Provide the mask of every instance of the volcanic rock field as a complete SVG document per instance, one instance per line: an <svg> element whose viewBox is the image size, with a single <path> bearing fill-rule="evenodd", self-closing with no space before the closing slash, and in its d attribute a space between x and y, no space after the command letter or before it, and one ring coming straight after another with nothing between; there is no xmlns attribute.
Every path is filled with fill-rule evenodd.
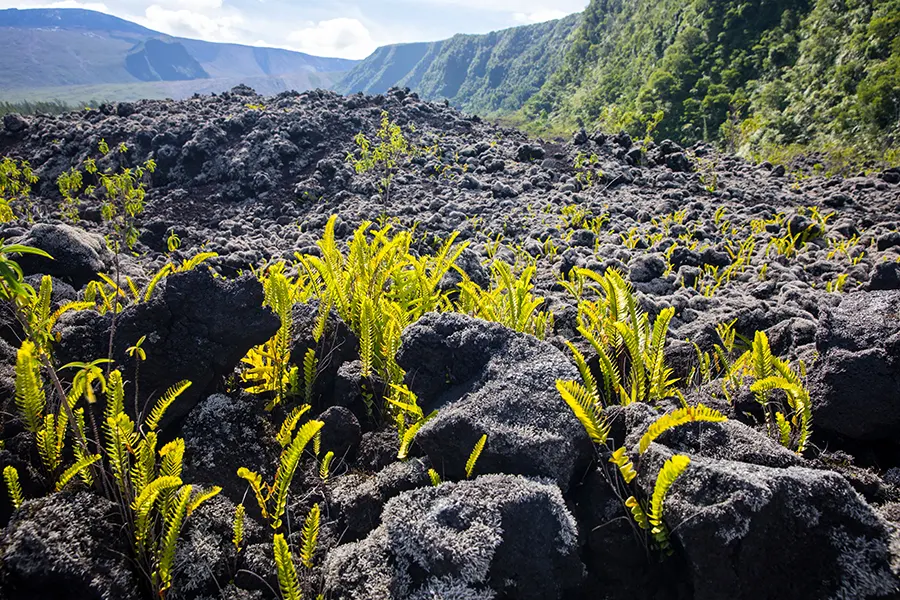
<svg viewBox="0 0 900 600"><path fill-rule="evenodd" d="M28 162L38 180L12 204L17 218L0 226L2 242L38 248L52 256L8 253L23 272L6 271L0 337L0 467L22 490L0 496L0 600L481 599L900 599L900 170L865 169L854 176L831 175L812 158L794 166L758 164L710 148L579 131L568 141L537 140L398 89L376 97L318 91L263 97L242 86L220 95L114 104L58 116L6 116L0 129L0 156ZM100 177L84 167L90 158L102 175L143 167L144 205L134 216L134 243L119 247ZM385 194L382 171L353 168L361 155L358 133L375 144L383 119L396 125L407 143ZM83 175L74 214L62 218L59 179L74 168ZM13 294L10 280L30 287L35 298ZM174 387L178 391L161 415L152 410ZM81 458L90 464L62 477Z"/></svg>

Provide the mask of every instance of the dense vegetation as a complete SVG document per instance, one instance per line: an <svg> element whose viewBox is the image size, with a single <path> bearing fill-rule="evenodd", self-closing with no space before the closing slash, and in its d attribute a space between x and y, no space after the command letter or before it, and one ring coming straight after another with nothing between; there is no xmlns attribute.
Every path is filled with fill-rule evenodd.
<svg viewBox="0 0 900 600"><path fill-rule="evenodd" d="M561 65L573 33L579 23L580 15L573 15L561 20L509 29L482 35L459 35L439 42L388 46L381 48L351 71L338 86L338 91L345 93L383 93L393 85L410 87L426 99L448 99L452 104L471 112L490 114L517 110L540 89L550 75Z"/></svg>
<svg viewBox="0 0 900 600"><path fill-rule="evenodd" d="M665 115L657 127L658 135L687 143L699 140L720 140L729 146L755 150L776 144L850 145L876 153L896 144L900 118L900 3L896 0L695 0L691 2L592 0L563 65L526 107L525 116L540 118L542 127L598 123L612 129L623 128L642 134L651 116L662 110Z"/></svg>

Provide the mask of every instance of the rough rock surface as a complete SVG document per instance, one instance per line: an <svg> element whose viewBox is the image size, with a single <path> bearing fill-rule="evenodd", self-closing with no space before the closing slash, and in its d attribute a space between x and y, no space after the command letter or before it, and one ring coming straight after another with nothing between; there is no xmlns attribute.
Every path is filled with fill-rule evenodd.
<svg viewBox="0 0 900 600"><path fill-rule="evenodd" d="M125 308L116 319L113 356L126 373L134 372L134 360L126 351L146 334L146 340L142 346L147 355L140 365L141 382L154 382L140 386L141 405L154 401L171 386L182 380L192 381L191 385L167 411L162 426L176 422L187 415L221 377L231 372L248 350L270 338L279 327L279 319L270 311L262 307L263 297L262 287L255 279L246 277L230 281L217 280L208 272L200 269L167 277L150 301ZM60 334L59 353L61 363L107 357L111 316L85 311L65 314L57 326Z"/></svg>
<svg viewBox="0 0 900 600"><path fill-rule="evenodd" d="M437 408L439 414L418 431L416 442L446 477L456 479L465 477L465 466L472 449L483 434L489 434L486 444L476 464L476 473L504 473L551 478L565 490L576 472L585 464L591 450L584 430L556 391L556 379L574 379L579 376L571 363L561 352L549 344L494 324L453 313L433 314L424 317L405 331L397 362L407 370L407 382L426 414Z"/></svg>
<svg viewBox="0 0 900 600"><path fill-rule="evenodd" d="M51 256L52 260L36 255L23 255L16 260L25 272L47 274L59 277L79 288L109 269L112 263L112 255L102 237L69 225L59 224L36 223L27 234L14 242L42 249Z"/></svg>
<svg viewBox="0 0 900 600"><path fill-rule="evenodd" d="M816 426L825 431L857 440L900 440L900 315L900 291L881 291L876 292L859 292L846 295L836 307L823 314L816 337L816 346L821 356L812 373L812 386L816 400Z"/></svg>
<svg viewBox="0 0 900 600"><path fill-rule="evenodd" d="M466 598L558 597L621 600L687 600L742 592L746 598L896 597L887 574L900 553L884 521L900 522L900 445L897 440L896 290L900 284L900 176L895 169L851 178L816 174L815 157L789 165L758 164L699 145L684 149L666 141L643 144L624 134L578 132L571 142L537 140L398 89L370 98L319 91L262 98L242 85L227 93L178 101L144 101L55 116L5 117L0 132L0 155L28 159L40 179L32 193L38 226L20 220L0 225L0 239L79 238L52 251L58 260L27 268L28 274L52 273L71 248L73 262L62 269L51 304L81 296L86 279L113 266L99 239L111 233L97 198L83 197L75 235L61 226L57 175L94 157L102 170L155 160L134 254L120 254L120 269L140 286L167 261L177 264L202 250L218 253L195 274L171 276L150 301L120 313L115 357L130 381L136 369L124 350L146 333L148 358L139 375L141 395L154 396L183 376L195 383L170 414L190 414L162 434L186 437L186 481L224 486L223 495L186 528L182 598L269 599L277 587L269 530L261 526L229 569L227 503L243 500L248 486L234 472L241 465L272 481L280 448L273 437L285 413L262 411L265 400L244 394L231 368L247 348L271 335L278 321L261 307L260 286L236 276L269 261L314 253L328 217L337 215L335 237L342 245L362 221L416 230L410 252L427 256L452 232L467 245L456 266L477 285L489 286L492 260L535 267L532 283L557 320L545 343L461 316L431 316L408 329L401 360L424 409L440 408L439 417L422 430L408 461L397 464L398 435L381 414L367 412L362 387L384 383L363 379L355 338L333 313L320 345L309 334L317 309L314 301L294 308L293 363L313 346L320 361L310 415L323 415L323 450L341 450L328 482L320 481L316 459L304 457L288 501L294 550L298 523L316 501L323 507L322 534L313 569L300 569L309 596L320 592L319 576L351 597ZM758 406L744 384L731 406L721 401L721 379L683 393L729 413L729 424L691 424L663 434L639 466L642 496L667 452L687 453L695 463L672 489L665 516L673 531L674 555L662 562L620 504L623 490L601 449L594 464L585 434L553 389L556 377L577 378L562 339L578 340L575 300L558 279L578 268L617 269L633 282L640 307L652 316L674 307L666 355L677 377L686 378L697 363L693 341L706 351L720 341L715 326L730 322L741 337L765 330L777 355L806 362L814 407L812 446L801 458L763 437ZM0 466L16 465L28 498L47 492L32 438L12 414L12 371L22 332L10 314L0 314L0 419ZM358 132L374 137L386 110L412 143L438 152L399 163L388 204L381 204L377 173L357 173L346 160ZM472 557L453 550L450 561L427 561L428 575L411 555L389 564L380 559L406 550L389 532L427 531L416 557L464 539L457 513L478 525L478 540L496 539L486 581L473 583L462 576ZM61 364L106 356L108 318L85 312L62 317L55 357ZM462 479L471 448L483 432L489 438L475 473L510 472L543 476L543 484L501 474L486 490L471 480L433 489L426 470L433 466L445 480ZM614 443L632 446L658 410L639 405L608 409ZM548 539L572 528L556 517L560 492L579 524L578 557ZM86 545L100 550L122 543L121 529L98 528ZM78 581L108 581L103 561L79 564ZM575 169L577 153L596 155L592 184ZM453 270L437 286L452 299L463 274ZM787 235L807 230L806 242L782 253ZM130 150L98 158L99 139ZM747 534L724 542L718 536L744 527ZM172 252L165 243L173 231L183 244ZM492 530L500 514L514 525ZM203 576L208 566L222 590ZM531 554L507 555L513 548L528 548ZM369 584L392 588L379 596ZM205 276L207 266L226 281Z"/></svg>
<svg viewBox="0 0 900 600"><path fill-rule="evenodd" d="M453 598L485 599L513 596L524 600L561 598L565 592L581 583L583 567L578 557L578 528L556 486L509 475L483 475L472 481L444 484L435 488L424 488L405 493L387 503L380 526L364 540L338 547L329 554L324 567L326 594L336 600Z"/></svg>
<svg viewBox="0 0 900 600"><path fill-rule="evenodd" d="M8 526L0 532L0 595L11 600L32 600L38 598L49 600L80 598L87 600L106 600L112 598L135 600L139 598L140 578L131 569L128 558L129 542L121 534L121 525L116 523L117 509L112 503L87 492L74 494L62 493L26 502L15 514Z"/></svg>

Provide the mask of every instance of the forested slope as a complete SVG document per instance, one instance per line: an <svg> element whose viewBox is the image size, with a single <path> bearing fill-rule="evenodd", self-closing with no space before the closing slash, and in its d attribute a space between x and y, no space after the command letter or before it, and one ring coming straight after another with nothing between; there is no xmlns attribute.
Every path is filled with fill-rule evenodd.
<svg viewBox="0 0 900 600"><path fill-rule="evenodd" d="M774 143L832 144L844 143L878 149L895 144L900 116L900 2L894 0L672 0L592 0L562 65L526 107L525 115L544 127L573 125L582 122L643 133L654 114L663 113L656 135L686 142L721 139L727 144L757 146Z"/></svg>
<svg viewBox="0 0 900 600"><path fill-rule="evenodd" d="M513 28L482 35L457 35L449 39L432 43L406 44L382 47L348 73L336 89L343 93L382 93L393 86L409 87L428 100L447 99L454 105L467 111L490 114L517 110L543 86L549 76L561 65L581 15L572 15L561 20Z"/></svg>

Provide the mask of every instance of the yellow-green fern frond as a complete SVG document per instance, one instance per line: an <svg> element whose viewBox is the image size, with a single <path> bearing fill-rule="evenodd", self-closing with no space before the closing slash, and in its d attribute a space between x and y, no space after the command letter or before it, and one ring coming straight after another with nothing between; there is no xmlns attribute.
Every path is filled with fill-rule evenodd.
<svg viewBox="0 0 900 600"><path fill-rule="evenodd" d="M274 553L277 570L277 575L283 599L284 600L302 600L302 591L299 584L299 580L293 562L289 547L282 534L275 534L273 539Z"/></svg>
<svg viewBox="0 0 900 600"><path fill-rule="evenodd" d="M263 489L265 485L261 476L257 473L249 470L244 467L240 467L237 472L238 477L244 479L249 483L259 505L263 518L268 518L268 502L270 495L270 491Z"/></svg>
<svg viewBox="0 0 900 600"><path fill-rule="evenodd" d="M138 495L142 491L146 484L155 479L157 436L155 432L150 432L140 440L137 445L134 457L134 461L130 473L130 479L132 486L132 493Z"/></svg>
<svg viewBox="0 0 900 600"><path fill-rule="evenodd" d="M428 474L431 482L434 487L439 486L442 482L441 478L437 471L433 468L428 468Z"/></svg>
<svg viewBox="0 0 900 600"><path fill-rule="evenodd" d="M404 460L408 457L409 451L416 436L421 427L436 416L439 412L435 410L420 420L407 427L402 436L399 450L397 456L398 460Z"/></svg>
<svg viewBox="0 0 900 600"><path fill-rule="evenodd" d="M207 260L218 257L217 252L201 252L188 259L184 260L181 265L177 268L177 272L181 273L182 272L191 271Z"/></svg>
<svg viewBox="0 0 900 600"><path fill-rule="evenodd" d="M187 389L191 386L191 382L186 380L182 380L168 389L162 397L158 400L147 419L145 425L149 431L156 430L166 411L177 398Z"/></svg>
<svg viewBox="0 0 900 600"><path fill-rule="evenodd" d="M159 451L159 455L161 459L159 470L159 476L170 476L181 477L185 444L183 438L177 438L164 446Z"/></svg>
<svg viewBox="0 0 900 600"><path fill-rule="evenodd" d="M234 545L236 552L240 553L244 539L245 517L245 508L243 504L236 505L234 520L233 518L233 533L232 544Z"/></svg>
<svg viewBox="0 0 900 600"><path fill-rule="evenodd" d="M591 396L586 388L577 382L564 380L557 380L556 387L563 399L581 423L592 441L598 444L604 444L609 434L609 428L598 399Z"/></svg>
<svg viewBox="0 0 900 600"><path fill-rule="evenodd" d="M319 532L320 522L320 511L319 504L315 503L304 521L301 537L301 553L300 551L301 563L307 568L312 568L314 554L316 549Z"/></svg>
<svg viewBox="0 0 900 600"><path fill-rule="evenodd" d="M131 506L134 515L135 547L139 554L145 552L150 541L152 518L152 510L161 493L170 489L180 487L182 483L181 479L174 477L159 477L145 486L140 495L136 497Z"/></svg>
<svg viewBox="0 0 900 600"><path fill-rule="evenodd" d="M106 419L113 418L124 412L124 383L120 370L113 370L109 375L107 379L107 402L104 415Z"/></svg>
<svg viewBox="0 0 900 600"><path fill-rule="evenodd" d="M281 526L281 519L286 509L288 491L295 472L306 446L325 424L321 421L311 420L303 425L288 448L283 452L275 477L272 494L275 499L275 505L272 512L272 527L276 529Z"/></svg>
<svg viewBox="0 0 900 600"><path fill-rule="evenodd" d="M24 495L20 484L18 472L16 468L8 464L3 471L3 476L11 502L14 508L18 509L24 501Z"/></svg>
<svg viewBox="0 0 900 600"><path fill-rule="evenodd" d="M193 486L185 485L177 492L175 500L171 505L164 516L164 525L162 537L160 543L158 564L159 590L163 592L171 587L172 581L172 567L174 563L178 538L189 510L189 503Z"/></svg>
<svg viewBox="0 0 900 600"><path fill-rule="evenodd" d="M167 263L158 271L152 276L145 289L143 296L143 301L148 302L151 298L153 293L160 282L166 277L174 271L174 267L171 263Z"/></svg>
<svg viewBox="0 0 900 600"><path fill-rule="evenodd" d="M625 506L629 508L636 523L643 529L649 530L651 527L646 512L641 504L634 496L630 496L625 502Z"/></svg>
<svg viewBox="0 0 900 600"><path fill-rule="evenodd" d="M574 344L567 340L566 344L572 353L573 359L581 375L583 385L591 396L599 397L599 391L596 380L591 371L586 359Z"/></svg>
<svg viewBox="0 0 900 600"><path fill-rule="evenodd" d="M192 499L187 509L187 515L188 517L203 504L220 493L222 488L218 486L213 486L208 490L202 492Z"/></svg>
<svg viewBox="0 0 900 600"><path fill-rule="evenodd" d="M670 545L668 531L663 521L664 501L670 489L680 475L686 470L690 463L690 458L683 455L674 455L664 463L657 477L650 503L650 510L647 516L651 527L651 533L662 551L670 552Z"/></svg>
<svg viewBox="0 0 900 600"><path fill-rule="evenodd" d="M370 297L364 296L360 301L360 339L359 343L360 349L361 373L363 377L368 377L371 375L375 358L376 340L377 333L376 326L375 305Z"/></svg>
<svg viewBox="0 0 900 600"><path fill-rule="evenodd" d="M472 477L477 462L485 446L487 439L487 435L484 433L476 443L466 463L466 475L467 479Z"/></svg>
<svg viewBox="0 0 900 600"><path fill-rule="evenodd" d="M307 403L312 403L313 395L318 363L318 359L316 357L314 348L309 348L304 355L303 364L304 396Z"/></svg>
<svg viewBox="0 0 900 600"><path fill-rule="evenodd" d="M36 349L33 343L27 340L22 343L17 355L15 386L15 403L27 429L36 435L43 425L43 413L46 407L46 398L40 374L40 365L36 355Z"/></svg>
<svg viewBox="0 0 900 600"><path fill-rule="evenodd" d="M102 457L98 454L94 454L92 455L84 456L63 472L56 484L56 491L61 491L71 479L96 462Z"/></svg>
<svg viewBox="0 0 900 600"><path fill-rule="evenodd" d="M276 439L283 448L290 444L295 430L300 418L312 408L309 404L305 404L292 409L283 422Z"/></svg>
<svg viewBox="0 0 900 600"><path fill-rule="evenodd" d="M779 441L783 447L789 447L791 439L791 427L781 411L775 413L776 422L779 433Z"/></svg>
<svg viewBox="0 0 900 600"><path fill-rule="evenodd" d="M637 475L637 473L632 462L626 453L626 448L623 446L616 450L609 459L609 462L615 464L618 468L626 484L630 483Z"/></svg>
<svg viewBox="0 0 900 600"><path fill-rule="evenodd" d="M643 454L648 449L650 444L664 432L675 427L692 422L721 422L726 421L727 417L717 410L707 407L701 403L695 407L687 406L661 416L650 426L639 442L639 453Z"/></svg>
<svg viewBox="0 0 900 600"><path fill-rule="evenodd" d="M327 482L330 474L330 466L333 460L334 456L334 451L328 451L324 457L321 463L319 471L319 475L323 482Z"/></svg>

